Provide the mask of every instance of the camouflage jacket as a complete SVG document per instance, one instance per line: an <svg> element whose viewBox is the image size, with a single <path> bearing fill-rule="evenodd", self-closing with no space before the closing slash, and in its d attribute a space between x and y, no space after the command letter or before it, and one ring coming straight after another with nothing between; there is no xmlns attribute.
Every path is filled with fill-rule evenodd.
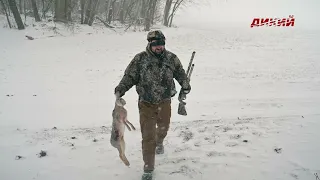
<svg viewBox="0 0 320 180"><path fill-rule="evenodd" d="M171 99L176 93L174 79L180 84L182 89L192 90L188 82L186 73L178 57L173 53L167 50L166 49L162 57L163 58L158 58L147 46L146 50L135 55L135 56L129 64L126 69L124 75L121 80L119 84L115 89L115 92L119 92L121 98L132 86L136 85L136 91L139 96L139 101L149 102L150 103L155 104L159 103L164 100Z"/></svg>

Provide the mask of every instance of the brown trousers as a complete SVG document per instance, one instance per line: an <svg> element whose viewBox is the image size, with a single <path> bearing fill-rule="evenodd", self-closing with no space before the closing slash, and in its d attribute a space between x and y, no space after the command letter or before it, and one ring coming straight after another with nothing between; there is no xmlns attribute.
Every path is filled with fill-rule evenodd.
<svg viewBox="0 0 320 180"><path fill-rule="evenodd" d="M152 104L144 102L139 102L138 107L139 107L140 121L140 125L142 136L142 150L144 165L144 171L154 170L155 158L155 149L157 144L161 144L166 136L168 131L170 122L171 114L171 101L167 100L158 104Z"/></svg>

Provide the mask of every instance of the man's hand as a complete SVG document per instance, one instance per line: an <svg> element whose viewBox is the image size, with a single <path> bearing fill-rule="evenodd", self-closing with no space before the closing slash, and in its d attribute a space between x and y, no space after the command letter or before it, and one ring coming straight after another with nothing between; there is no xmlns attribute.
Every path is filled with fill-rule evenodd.
<svg viewBox="0 0 320 180"><path fill-rule="evenodd" d="M191 87L189 83L185 83L187 84L182 87L181 88L183 93L186 94L190 93L191 89Z"/></svg>

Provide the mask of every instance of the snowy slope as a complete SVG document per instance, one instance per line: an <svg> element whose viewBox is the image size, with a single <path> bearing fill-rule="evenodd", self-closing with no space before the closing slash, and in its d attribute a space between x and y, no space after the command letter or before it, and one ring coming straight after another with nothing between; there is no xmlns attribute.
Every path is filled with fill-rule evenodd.
<svg viewBox="0 0 320 180"><path fill-rule="evenodd" d="M162 29L167 37L167 48L177 54L186 68L192 52L196 50L194 73L191 80L192 92L187 98L187 117L177 115L177 97L174 97L172 107L173 114L171 127L165 143L165 154L156 157L156 172L157 180L220 179L232 180L239 179L279 180L300 179L307 180L316 178L314 173L320 174L320 146L319 142L320 112L320 70L319 31L284 28L237 29L225 27L209 27ZM113 90L121 78L124 70L135 54L145 49L146 43L146 32L117 33L106 29L92 29L80 26L76 33L60 30L61 36L37 26L22 32L0 28L0 180L24 180L39 179L44 180L69 179L84 180L90 179L139 180L142 172L141 138L138 118L137 97L134 87L125 96L130 121L139 129L133 132L126 131L127 155L131 164L130 168L124 166L118 157L116 149L109 145L111 117L114 101ZM37 154L42 150L47 151L48 155L39 159ZM32 41L26 39L25 34L37 38ZM17 155L24 157L18 160L15 159ZM282 148L277 153L276 148Z"/></svg>

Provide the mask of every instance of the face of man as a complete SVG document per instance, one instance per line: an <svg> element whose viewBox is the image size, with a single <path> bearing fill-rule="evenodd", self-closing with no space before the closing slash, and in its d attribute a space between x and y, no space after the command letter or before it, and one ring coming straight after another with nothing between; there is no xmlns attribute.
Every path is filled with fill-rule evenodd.
<svg viewBox="0 0 320 180"><path fill-rule="evenodd" d="M162 54L162 52L163 52L165 48L165 44L163 40L154 40L152 41L151 42L151 49L154 53L158 54Z"/></svg>

